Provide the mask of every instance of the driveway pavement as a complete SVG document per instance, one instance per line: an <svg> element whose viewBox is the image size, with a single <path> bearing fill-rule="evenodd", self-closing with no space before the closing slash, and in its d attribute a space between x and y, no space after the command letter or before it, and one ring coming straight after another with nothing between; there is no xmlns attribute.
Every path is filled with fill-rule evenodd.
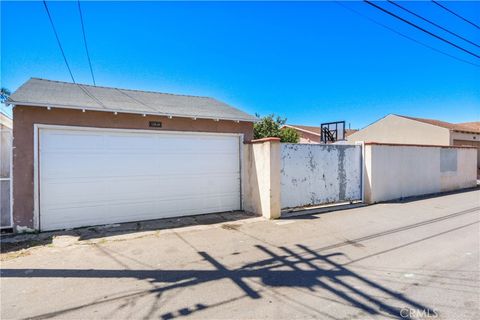
<svg viewBox="0 0 480 320"><path fill-rule="evenodd" d="M180 318L227 319L282 319L305 318L337 319L404 318L439 319L479 319L480 282L479 230L480 190L465 192L407 202L383 204L321 214L271 221L253 217L241 220L170 229L105 234L100 237L79 237L75 233L57 236L51 243L45 242L31 248L2 254L1 273L1 318L66 319L169 319Z"/></svg>

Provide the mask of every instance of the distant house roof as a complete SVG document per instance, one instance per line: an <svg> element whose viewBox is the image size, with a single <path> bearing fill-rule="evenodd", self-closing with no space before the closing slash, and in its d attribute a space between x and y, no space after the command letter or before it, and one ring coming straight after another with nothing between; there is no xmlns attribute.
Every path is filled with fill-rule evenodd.
<svg viewBox="0 0 480 320"><path fill-rule="evenodd" d="M320 127L321 126L307 126L301 125L287 124L286 127L290 127L298 130L303 131L316 135L321 136ZM345 137L346 137L359 130L355 129L345 129Z"/></svg>
<svg viewBox="0 0 480 320"><path fill-rule="evenodd" d="M131 90L108 87L94 86L34 78L31 78L9 97L7 102L14 105L20 105L88 110L118 112L184 117L256 122L257 118L242 111L210 97L206 97L171 94L147 91Z"/></svg>
<svg viewBox="0 0 480 320"><path fill-rule="evenodd" d="M470 129L475 130L475 132L480 132L480 121L476 121L478 122L472 122L458 123L459 126L466 127Z"/></svg>
<svg viewBox="0 0 480 320"><path fill-rule="evenodd" d="M320 126L316 127L317 126L306 126L302 125L286 124L288 125L284 125L284 127L288 127L302 131L310 133L316 135L320 136L321 135L320 130Z"/></svg>
<svg viewBox="0 0 480 320"><path fill-rule="evenodd" d="M347 137L352 134L360 130L356 129L345 129L345 137Z"/></svg>
<svg viewBox="0 0 480 320"><path fill-rule="evenodd" d="M429 124L449 129L449 130L461 132L478 133L480 133L480 122L470 122L454 124L452 123L441 121L433 119L418 118L400 115L397 115L397 116Z"/></svg>

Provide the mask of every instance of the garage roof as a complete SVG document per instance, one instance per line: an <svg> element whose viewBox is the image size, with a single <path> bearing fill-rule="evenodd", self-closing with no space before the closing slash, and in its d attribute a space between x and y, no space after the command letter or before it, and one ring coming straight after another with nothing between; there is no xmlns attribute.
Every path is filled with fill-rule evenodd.
<svg viewBox="0 0 480 320"><path fill-rule="evenodd" d="M14 105L20 105L102 111L160 115L180 117L185 117L240 121L255 122L257 118L217 100L209 97L182 95L154 92L122 89L110 87L93 86L35 78L31 78L9 97L7 102Z"/></svg>

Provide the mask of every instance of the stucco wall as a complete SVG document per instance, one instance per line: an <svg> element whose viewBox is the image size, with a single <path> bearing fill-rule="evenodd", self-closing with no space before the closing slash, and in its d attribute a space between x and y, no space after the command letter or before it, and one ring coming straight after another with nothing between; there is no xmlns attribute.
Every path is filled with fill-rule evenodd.
<svg viewBox="0 0 480 320"><path fill-rule="evenodd" d="M1 113L0 114L0 129L8 128L11 129L13 125L12 120L13 119L11 119L5 115Z"/></svg>
<svg viewBox="0 0 480 320"><path fill-rule="evenodd" d="M450 138L451 140L451 144L453 144L453 141L458 140L475 142L480 143L480 134L474 133L468 133L452 131L451 134ZM466 145L471 145L467 143L466 143Z"/></svg>
<svg viewBox="0 0 480 320"><path fill-rule="evenodd" d="M179 131L238 133L243 133L245 142L253 139L253 124L249 122L219 121L204 119L172 118L157 116L146 116L120 113L116 115L108 112L85 111L54 108L48 111L46 108L17 106L13 110L14 123L13 134L14 140L13 145L14 149L13 156L13 176L14 180L13 191L13 216L15 226L33 228L34 194L34 124L66 125L91 127L133 129ZM162 128L157 129L149 127L149 121L162 121Z"/></svg>
<svg viewBox="0 0 480 320"><path fill-rule="evenodd" d="M478 170L477 172L477 176L480 177L480 134L470 133L456 132L452 131L451 134L451 145L458 146L472 146L476 148L477 148L477 166Z"/></svg>
<svg viewBox="0 0 480 320"><path fill-rule="evenodd" d="M476 186L477 157L475 148L432 147L372 144L365 144L365 196L366 202L371 203L427 194L449 191Z"/></svg>
<svg viewBox="0 0 480 320"><path fill-rule="evenodd" d="M281 202L282 208L287 208L355 200L361 199L361 145L345 145L297 144L289 144L283 143L281 147Z"/></svg>
<svg viewBox="0 0 480 320"><path fill-rule="evenodd" d="M347 137L347 141L352 142L364 141L367 142L393 143L404 144L450 145L450 132L448 129L420 122L394 115L388 115L386 117Z"/></svg>
<svg viewBox="0 0 480 320"><path fill-rule="evenodd" d="M320 136L306 132L305 132L298 130L297 131L300 136L300 143L311 143L315 144L320 143Z"/></svg>
<svg viewBox="0 0 480 320"><path fill-rule="evenodd" d="M244 155L243 202L245 210L251 212L264 216L265 218L272 219L280 217L280 138L266 138L264 139L255 140L250 143L245 144L244 151Z"/></svg>

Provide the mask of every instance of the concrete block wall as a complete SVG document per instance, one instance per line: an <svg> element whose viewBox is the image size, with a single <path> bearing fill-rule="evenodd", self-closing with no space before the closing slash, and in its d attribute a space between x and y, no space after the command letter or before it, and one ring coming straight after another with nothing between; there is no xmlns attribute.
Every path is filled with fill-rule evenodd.
<svg viewBox="0 0 480 320"><path fill-rule="evenodd" d="M364 201L370 204L414 196L424 195L475 187L477 183L477 160L476 147L462 147L369 143L365 143L363 153L363 183ZM280 217L281 213L282 192L281 179L281 149L280 138L266 138L249 142L244 145L243 174L243 204L244 210L258 214L268 219L275 219ZM319 179L313 175L311 179Z"/></svg>
<svg viewBox="0 0 480 320"><path fill-rule="evenodd" d="M413 196L417 196L475 187L477 183L476 179L477 157L475 148L464 147L408 145L392 144L366 143L364 154L364 179L365 201L369 203L373 203L403 198Z"/></svg>

